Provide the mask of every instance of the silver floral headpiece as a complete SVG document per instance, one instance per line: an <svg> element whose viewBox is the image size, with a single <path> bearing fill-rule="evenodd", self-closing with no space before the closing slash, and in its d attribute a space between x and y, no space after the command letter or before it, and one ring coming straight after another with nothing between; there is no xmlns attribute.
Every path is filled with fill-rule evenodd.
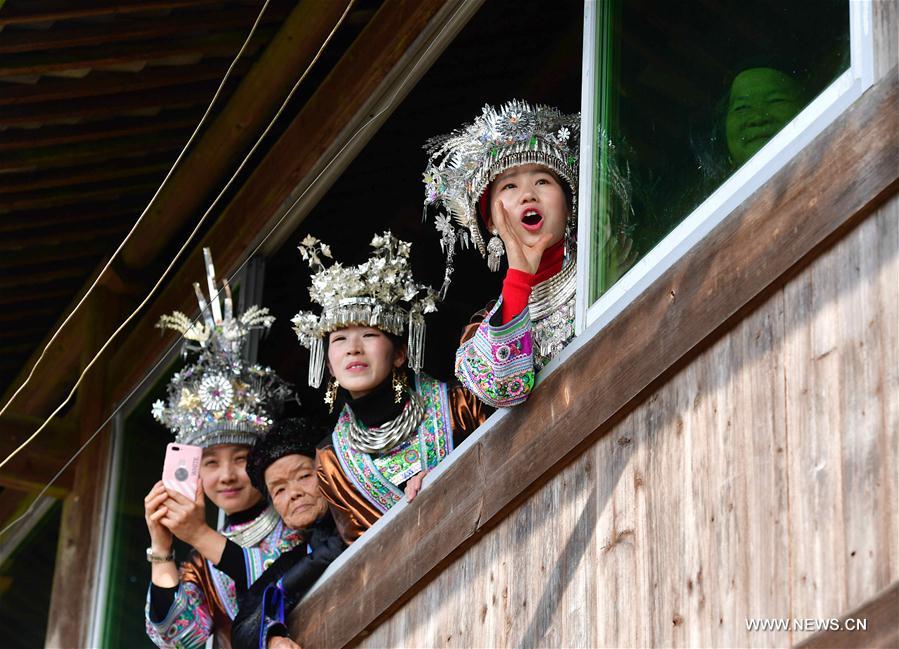
<svg viewBox="0 0 899 649"><path fill-rule="evenodd" d="M429 205L446 210L436 216L436 226L441 235L441 246L448 255L448 269L444 287L448 284L451 271L449 267L456 245L466 249L472 241L483 257L487 251L477 221L477 204L481 195L496 176L513 167L525 164L540 164L552 170L571 187L573 200L577 196L580 114L562 114L558 109L543 105L535 105L519 100L511 100L497 109L487 104L474 121L450 133L430 139L425 146L429 159L424 175L426 212ZM576 206L572 204L571 221L576 220Z"/></svg>
<svg viewBox="0 0 899 649"><path fill-rule="evenodd" d="M324 337L332 331L354 325L371 326L400 337L408 325L408 348L409 366L417 373L422 367L425 339L424 314L436 311L437 296L434 289L414 281L409 260L411 244L398 239L388 231L372 238L373 255L365 262L357 266L344 266L337 262L325 268L321 257L332 259L330 247L309 234L298 247L302 256L316 272L312 276L309 292L312 301L323 308L320 316L310 311L301 311L292 320L295 331L301 344L311 350L308 379L310 387L319 387L324 373Z"/></svg>
<svg viewBox="0 0 899 649"><path fill-rule="evenodd" d="M177 330L185 340L183 353L198 352L198 360L174 375L168 386L167 400L156 400L152 407L153 417L172 430L177 442L205 447L230 443L251 445L271 427L273 414L293 392L270 368L246 363L244 356L246 338L253 329L268 329L275 319L264 307L252 306L235 318L231 291L226 279L221 280L224 299L220 299L210 249L204 248L209 301L204 295L198 282L194 285L202 317L195 321L179 311L161 317L157 328Z"/></svg>

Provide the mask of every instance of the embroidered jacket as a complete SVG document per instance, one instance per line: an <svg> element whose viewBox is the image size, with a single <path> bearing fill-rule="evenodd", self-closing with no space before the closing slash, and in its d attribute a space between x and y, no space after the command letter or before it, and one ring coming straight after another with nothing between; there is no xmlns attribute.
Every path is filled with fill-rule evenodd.
<svg viewBox="0 0 899 649"><path fill-rule="evenodd" d="M456 354L455 373L461 383L485 403L495 408L514 406L526 401L534 385L536 372L543 368L574 337L574 301L573 297L536 322L531 320L530 307L526 307L515 317L505 324L501 323L503 297L501 296L478 325L473 335L464 339Z"/></svg>
<svg viewBox="0 0 899 649"><path fill-rule="evenodd" d="M488 412L469 392L460 386L451 387L421 373L415 388L425 403L425 415L415 435L398 447L386 453L373 455L356 450L350 445L348 431L351 414L347 406L343 409L330 439L318 447L317 458L319 483L343 538L347 543L352 543L386 512L405 496L400 486L419 471L432 469L448 455L451 450L484 421Z"/></svg>
<svg viewBox="0 0 899 649"><path fill-rule="evenodd" d="M180 567L180 578L171 605L165 614L158 617L153 614L151 585L145 608L145 619L147 635L161 649L184 649L204 646L209 637L215 633L218 648L230 649L231 624L238 611L239 590L231 576L217 568L194 551ZM251 584L283 553L302 542L302 532L288 529L279 518L274 529L256 545L242 549L245 584ZM225 530L238 529L244 525L226 527Z"/></svg>

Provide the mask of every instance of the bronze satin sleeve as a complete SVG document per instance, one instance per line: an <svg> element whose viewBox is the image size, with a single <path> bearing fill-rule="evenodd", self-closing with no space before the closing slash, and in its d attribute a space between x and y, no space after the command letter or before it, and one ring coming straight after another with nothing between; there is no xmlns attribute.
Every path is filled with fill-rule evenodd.
<svg viewBox="0 0 899 649"><path fill-rule="evenodd" d="M213 630L216 640L216 647L223 649L231 649L231 635L232 621L225 609L210 575L208 564L196 551L192 551L187 560L182 563L180 579L183 583L195 583L203 592L213 620Z"/></svg>
<svg viewBox="0 0 899 649"><path fill-rule="evenodd" d="M381 514L374 506L359 493L343 472L333 448L329 445L316 450L317 473L321 490L326 499L342 539L349 545L356 540L380 518Z"/></svg>
<svg viewBox="0 0 899 649"><path fill-rule="evenodd" d="M316 450L317 473L321 490L328 503L342 539L348 544L354 542L381 517L381 512L377 509L359 492L343 472L333 447L329 444ZM476 429L489 416L491 409L483 404L462 385L449 388L450 413L454 448Z"/></svg>
<svg viewBox="0 0 899 649"><path fill-rule="evenodd" d="M460 385L449 387L450 414L452 419L453 441L454 449L479 427L494 410L484 404L466 388Z"/></svg>

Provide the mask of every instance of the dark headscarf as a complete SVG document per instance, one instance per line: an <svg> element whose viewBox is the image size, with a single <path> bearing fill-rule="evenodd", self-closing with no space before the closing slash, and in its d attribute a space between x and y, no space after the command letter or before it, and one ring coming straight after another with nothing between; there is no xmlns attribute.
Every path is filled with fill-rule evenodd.
<svg viewBox="0 0 899 649"><path fill-rule="evenodd" d="M315 459L315 445L329 432L323 427L309 418L297 417L282 420L274 424L266 434L251 449L247 462L247 472L253 485L267 498L269 497L264 480L265 471L271 464L285 456L297 454Z"/></svg>

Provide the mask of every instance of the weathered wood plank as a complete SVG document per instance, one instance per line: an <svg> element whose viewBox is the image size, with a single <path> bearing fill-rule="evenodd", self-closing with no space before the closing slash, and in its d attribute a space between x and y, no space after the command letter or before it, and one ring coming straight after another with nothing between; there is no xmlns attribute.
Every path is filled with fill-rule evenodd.
<svg viewBox="0 0 899 649"><path fill-rule="evenodd" d="M795 649L889 649L899 646L899 619L896 614L899 609L899 580L861 605L840 617L840 630L818 632L795 645ZM858 621L864 621L866 626L865 630L857 630ZM846 628L849 619L852 629Z"/></svg>
<svg viewBox="0 0 899 649"><path fill-rule="evenodd" d="M144 117L124 117L107 120L99 123L69 124L61 126L44 126L39 129L8 129L0 134L0 151L13 151L25 148L44 147L66 144L101 141L148 133L168 132L178 134L190 131L196 124L197 120L192 109L165 111L152 120L148 120Z"/></svg>
<svg viewBox="0 0 899 649"><path fill-rule="evenodd" d="M835 617L806 608L808 584L799 584L791 567L791 544L814 549L828 540L795 531L804 517L793 500L817 489L815 471L794 472L791 459L808 442L787 425L810 414L808 402L793 398L792 378L801 367L817 373L821 358L815 345L796 345L798 328L805 339L816 336L823 322L836 323L845 351L863 341L895 368L899 342L896 329L899 279L899 195L768 298L724 336L640 402L634 410L597 439L510 513L421 585L402 607L377 621L370 635L356 637L360 647L541 646L789 646L792 631L749 631L746 620ZM841 569L826 564L815 574L819 589L854 590L852 603L866 600L881 588L877 566L897 572L890 556L897 541L881 529L895 529L896 444L898 425L879 443L876 464L856 474L854 494L832 493L826 497L854 503L862 514L833 520L847 538L869 536L874 559L865 564L849 559ZM843 376L843 365L836 364L830 376L847 382L831 392L831 412L845 418L838 393L852 392L859 403L879 402L879 412L896 412L896 370L883 382ZM824 646L890 646L897 631L894 601L890 616L856 612L846 617L865 618L879 636L840 637ZM578 517L572 515L588 494L597 514L587 528L586 557L565 551L577 536ZM553 560L569 569L568 589L584 579L586 591L574 591L589 617L548 574ZM811 285L822 294L796 318L799 307L787 299L797 287ZM843 447L844 426L815 431L824 444ZM821 274L840 275L840 281L819 284ZM843 271L849 261L862 257L859 270ZM857 461L843 454L843 473Z"/></svg>
<svg viewBox="0 0 899 649"><path fill-rule="evenodd" d="M77 47L45 53L6 54L0 63L0 77L44 74L70 70L80 70L115 66L128 63L166 59L179 56L201 56L205 58L234 57L246 38L248 30L168 40L150 40L143 42L128 42L95 48L90 47L84 48ZM245 55L252 56L274 35L271 27L260 27L246 48Z"/></svg>
<svg viewBox="0 0 899 649"><path fill-rule="evenodd" d="M53 101L6 107L0 113L0 126L13 126L25 124L39 124L65 122L77 117L94 119L117 116L132 111L191 107L210 102L219 83L216 79L175 85L174 82L164 93L157 90L141 90L85 99L70 103Z"/></svg>
<svg viewBox="0 0 899 649"><path fill-rule="evenodd" d="M183 12L161 19L148 19L133 18L127 21L119 13L113 28L106 24L76 23L55 26L45 31L23 30L16 31L8 30L0 41L0 53L11 53L58 49L79 46L93 46L122 41L149 38L163 38L195 32L204 33L250 27L259 13L259 6L230 8L217 7L213 10ZM280 6L271 6L263 16L263 23L280 21L286 15Z"/></svg>
<svg viewBox="0 0 899 649"><path fill-rule="evenodd" d="M218 0L142 0L139 4L114 0L89 0L83 1L74 6L66 0L30 0L26 3L15 3L5 8L0 15L0 26L12 24L21 24L62 20L92 16L135 13L184 7L214 3Z"/></svg>
<svg viewBox="0 0 899 649"><path fill-rule="evenodd" d="M855 246L839 246L785 288L788 366L792 369L787 381L788 427L791 442L790 469L793 547L790 561L794 572L793 618L831 618L899 577L899 566L895 561L895 531L899 521L897 506L897 439L899 372L895 348L896 329L885 328L872 338L877 322L899 322L899 257L899 208L894 200L857 229ZM794 634L795 642L810 632Z"/></svg>
<svg viewBox="0 0 899 649"><path fill-rule="evenodd" d="M179 67L164 66L147 68L139 72L114 72L94 71L86 78L45 78L34 84L11 85L0 92L0 106L17 106L30 105L38 114L45 102L60 102L72 110L75 101L89 97L107 96L142 90L167 88L186 84L213 80L220 81L228 66L227 60L202 61L194 65ZM236 65L233 72L234 78L241 78L246 72L248 65L245 60Z"/></svg>

